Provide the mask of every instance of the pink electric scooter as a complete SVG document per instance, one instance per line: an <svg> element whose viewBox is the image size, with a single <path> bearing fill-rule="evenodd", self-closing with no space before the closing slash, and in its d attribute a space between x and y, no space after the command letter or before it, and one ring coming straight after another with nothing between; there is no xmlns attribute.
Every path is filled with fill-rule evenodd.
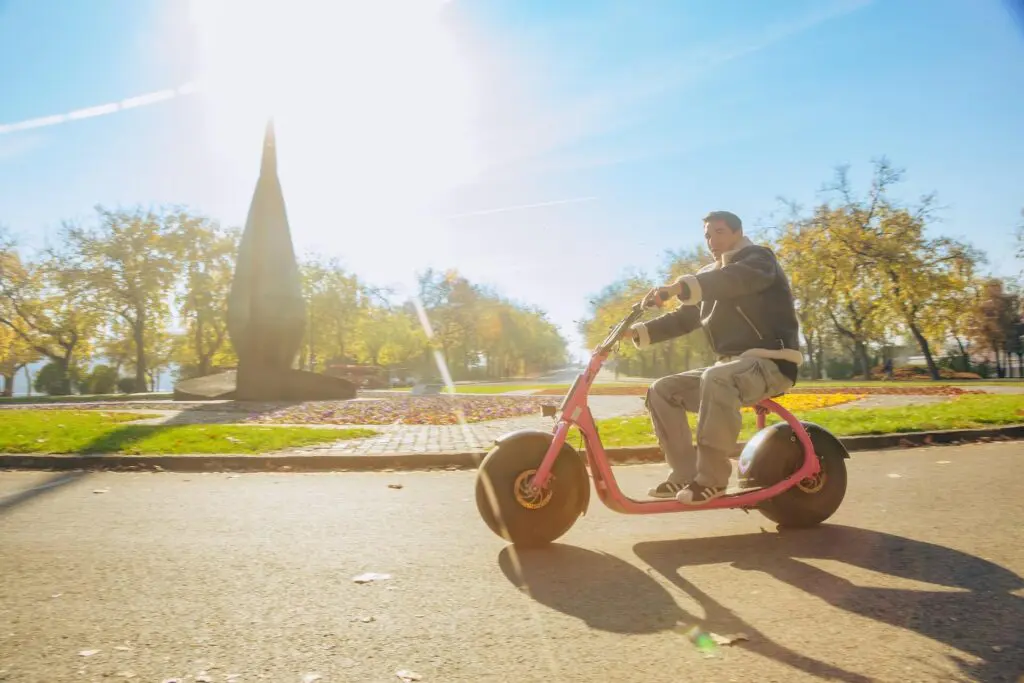
<svg viewBox="0 0 1024 683"><path fill-rule="evenodd" d="M845 461L850 456L840 441L823 427L798 421L790 412L769 398L756 405L758 432L743 448L738 463L740 488L700 506L685 505L675 500L636 500L625 495L618 486L588 404L588 392L605 361L630 327L642 317L645 307L639 302L594 352L586 370L577 377L558 408L546 407L545 416L557 417L553 432L522 430L502 436L479 465L475 494L479 512L491 531L519 546L543 546L565 534L589 506L591 476L600 501L614 511L627 514L645 514L700 511L727 508L756 509L769 519L783 527L810 527L820 524L837 510L845 495L847 480ZM585 458L565 441L571 426L578 426L585 443ZM783 421L766 427L766 414L775 412Z"/></svg>

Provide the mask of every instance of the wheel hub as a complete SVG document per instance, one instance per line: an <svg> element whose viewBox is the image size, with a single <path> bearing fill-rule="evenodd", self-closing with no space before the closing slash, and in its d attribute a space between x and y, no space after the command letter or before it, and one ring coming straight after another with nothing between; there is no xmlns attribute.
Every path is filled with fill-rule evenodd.
<svg viewBox="0 0 1024 683"><path fill-rule="evenodd" d="M532 477L536 472L535 468L524 471L517 476L514 485L514 495L517 502L524 508L534 510L542 508L550 502L553 492L550 483L542 490L533 485ZM554 475L549 475L549 482L554 480Z"/></svg>
<svg viewBox="0 0 1024 683"><path fill-rule="evenodd" d="M819 472L812 476L802 480L797 484L797 488L806 493L812 494L818 492L824 487L827 477L827 476L823 468Z"/></svg>

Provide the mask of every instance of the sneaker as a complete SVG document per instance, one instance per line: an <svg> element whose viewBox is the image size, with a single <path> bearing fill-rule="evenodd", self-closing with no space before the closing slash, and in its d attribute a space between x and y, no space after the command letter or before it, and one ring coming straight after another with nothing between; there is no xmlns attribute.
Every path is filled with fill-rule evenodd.
<svg viewBox="0 0 1024 683"><path fill-rule="evenodd" d="M691 505L701 505L711 501L725 494L727 487L708 487L695 482L691 482L681 489L676 495L676 500L684 504Z"/></svg>
<svg viewBox="0 0 1024 683"><path fill-rule="evenodd" d="M667 499L674 498L684 487L684 485L669 481L664 481L657 486L649 489L648 493L649 497Z"/></svg>

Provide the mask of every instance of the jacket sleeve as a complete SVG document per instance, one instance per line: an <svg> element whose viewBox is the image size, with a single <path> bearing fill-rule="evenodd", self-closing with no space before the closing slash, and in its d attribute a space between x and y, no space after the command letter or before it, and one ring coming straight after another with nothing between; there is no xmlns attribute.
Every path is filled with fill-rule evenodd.
<svg viewBox="0 0 1024 683"><path fill-rule="evenodd" d="M684 277L683 281L690 287L690 295L683 303L694 304L702 300L716 300L729 299L752 294L765 290L774 282L777 274L777 264L774 254L766 248L754 248L741 258L719 269Z"/></svg>
<svg viewBox="0 0 1024 683"><path fill-rule="evenodd" d="M638 341L636 345L640 348L670 340L687 334L701 327L701 322L698 308L694 306L682 306L677 309L645 323L636 324L633 328L637 333Z"/></svg>

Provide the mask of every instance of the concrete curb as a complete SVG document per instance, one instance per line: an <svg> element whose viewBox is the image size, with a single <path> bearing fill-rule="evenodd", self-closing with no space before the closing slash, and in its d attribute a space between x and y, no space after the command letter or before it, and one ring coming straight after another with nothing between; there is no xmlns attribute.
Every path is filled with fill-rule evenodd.
<svg viewBox="0 0 1024 683"><path fill-rule="evenodd" d="M202 472L325 472L348 471L449 470L477 469L486 451L466 451L439 453L401 453L382 455L314 455L310 454L224 455L157 455L153 456L102 454L88 455L0 454L0 470L34 470L57 471L80 470ZM841 441L850 452L918 446L1024 439L1024 424L992 428L841 437ZM606 451L612 463L621 465L664 462L662 454L657 445L625 448L611 448Z"/></svg>

